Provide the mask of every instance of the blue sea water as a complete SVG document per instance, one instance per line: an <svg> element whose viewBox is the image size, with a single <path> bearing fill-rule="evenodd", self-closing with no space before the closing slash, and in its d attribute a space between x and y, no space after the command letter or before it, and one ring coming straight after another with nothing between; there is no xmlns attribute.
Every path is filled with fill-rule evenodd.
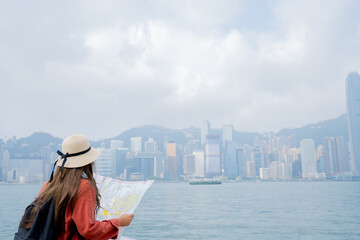
<svg viewBox="0 0 360 240"><path fill-rule="evenodd" d="M360 239L360 182L244 182L224 183L220 185L191 185L181 182L177 183L155 182L147 192L136 211L134 221L124 232L125 236L139 240L144 239ZM1 195L0 202L0 239L12 239L25 207L34 199L42 185L8 185L2 184L0 188Z"/></svg>

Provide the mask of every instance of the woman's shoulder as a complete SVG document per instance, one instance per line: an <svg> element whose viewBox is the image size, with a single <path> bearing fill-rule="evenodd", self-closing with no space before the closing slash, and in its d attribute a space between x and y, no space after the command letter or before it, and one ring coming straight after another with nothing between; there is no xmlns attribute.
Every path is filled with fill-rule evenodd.
<svg viewBox="0 0 360 240"><path fill-rule="evenodd" d="M82 178L79 186L79 193L81 192L88 191L92 191L90 192L94 191L94 187L91 182L87 179L86 178Z"/></svg>
<svg viewBox="0 0 360 240"><path fill-rule="evenodd" d="M82 178L80 182L79 188L86 188L93 187L92 183L87 179L86 178Z"/></svg>

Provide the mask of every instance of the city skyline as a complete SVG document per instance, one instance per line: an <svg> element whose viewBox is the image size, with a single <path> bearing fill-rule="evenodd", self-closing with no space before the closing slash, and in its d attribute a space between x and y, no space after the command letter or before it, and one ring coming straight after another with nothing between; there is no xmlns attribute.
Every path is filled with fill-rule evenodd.
<svg viewBox="0 0 360 240"><path fill-rule="evenodd" d="M337 116L346 111L344 79L349 72L359 71L360 47L360 17L357 10L360 6L359 1L266 1L258 3L245 1L132 1L86 2L61 1L54 3L34 2L30 4L20 4L16 1L5 1L0 3L0 34L5 37L0 39L0 85L0 136L28 136L34 131L43 131L64 137L80 131L92 139L104 138L134 126L157 125L179 129L208 119L214 128L231 123L241 131L276 131L283 127L291 128Z"/></svg>
<svg viewBox="0 0 360 240"><path fill-rule="evenodd" d="M316 144L313 139L299 136L290 132L280 135L269 133L261 135L254 135L250 143L240 143L238 137L234 138L234 126L230 124L224 124L220 131L212 128L208 120L204 121L197 133L183 131L184 137L180 142L166 134L158 137L159 129L151 134L143 135L138 131L127 136L128 139L109 139L106 144L104 140L98 143L101 150L101 154L96 164L96 171L101 175L114 178L137 180L143 179L186 180L196 177L220 177L225 180L248 180L259 179L267 181L306 179L324 179L357 180L359 175L352 165L356 162L351 145L358 140L353 138L357 134L357 109L358 97L356 87L360 82L359 74L352 73L348 75L347 82L348 111L347 118L349 122L349 142L346 136L347 131L323 136L322 142ZM59 139L54 142L44 142L32 151L30 155L24 155L20 152L13 152L16 138L0 144L0 158L1 180L7 182L30 182L46 180L57 157L56 150L61 147ZM20 149L26 148L27 144L22 142Z"/></svg>

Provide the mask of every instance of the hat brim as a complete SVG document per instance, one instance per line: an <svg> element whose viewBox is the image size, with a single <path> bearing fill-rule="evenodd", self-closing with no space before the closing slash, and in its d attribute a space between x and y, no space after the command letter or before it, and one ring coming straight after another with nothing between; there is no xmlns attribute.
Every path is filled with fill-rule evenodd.
<svg viewBox="0 0 360 240"><path fill-rule="evenodd" d="M72 157L68 157L67 160L64 165L65 168L76 168L84 166L89 164L93 162L100 156L101 152L100 150L93 148L91 148L90 151L84 154L77 156ZM57 166L61 166L63 162L64 158L63 160L60 156L58 159Z"/></svg>

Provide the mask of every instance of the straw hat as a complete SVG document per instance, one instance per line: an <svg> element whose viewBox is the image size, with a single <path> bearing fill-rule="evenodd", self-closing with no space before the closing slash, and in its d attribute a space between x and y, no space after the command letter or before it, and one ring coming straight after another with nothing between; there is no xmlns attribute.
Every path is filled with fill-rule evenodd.
<svg viewBox="0 0 360 240"><path fill-rule="evenodd" d="M97 149L91 148L90 144L88 140L85 135L80 134L76 134L71 136L64 139L62 145L62 152L58 151L59 157L56 165L61 167L65 158L67 159L63 167L68 168L76 168L84 166L93 162L98 158L101 152Z"/></svg>

